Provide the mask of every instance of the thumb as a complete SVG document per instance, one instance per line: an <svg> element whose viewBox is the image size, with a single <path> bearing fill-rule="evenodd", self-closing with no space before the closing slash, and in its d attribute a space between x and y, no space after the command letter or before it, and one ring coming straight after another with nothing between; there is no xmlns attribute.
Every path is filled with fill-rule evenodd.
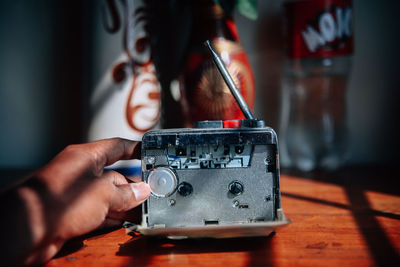
<svg viewBox="0 0 400 267"><path fill-rule="evenodd" d="M146 183L141 182L137 183L133 183L121 185L115 185L115 192L112 198L110 203L110 207L109 211L122 212L127 211L139 205L145 201L149 197L150 193L150 186Z"/></svg>

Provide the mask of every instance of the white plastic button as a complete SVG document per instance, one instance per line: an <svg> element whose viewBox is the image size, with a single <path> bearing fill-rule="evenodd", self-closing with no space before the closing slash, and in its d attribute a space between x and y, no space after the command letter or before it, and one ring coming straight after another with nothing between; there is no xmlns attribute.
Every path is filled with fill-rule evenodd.
<svg viewBox="0 0 400 267"><path fill-rule="evenodd" d="M154 169L149 172L148 179L148 183L150 187L152 194L158 197L166 197L173 193L174 192L176 188L178 183L177 178L175 174L171 169L164 167L159 167L155 169Z"/></svg>

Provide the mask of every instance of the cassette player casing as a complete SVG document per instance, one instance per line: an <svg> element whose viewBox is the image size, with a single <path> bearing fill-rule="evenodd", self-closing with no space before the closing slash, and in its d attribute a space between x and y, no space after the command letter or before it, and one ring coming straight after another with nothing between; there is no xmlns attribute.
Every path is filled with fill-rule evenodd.
<svg viewBox="0 0 400 267"><path fill-rule="evenodd" d="M263 120L245 120L237 121L206 121L197 123L196 128L154 130L146 133L142 140L142 180L150 184L153 193L143 205L143 214L142 223L136 230L148 235L162 235L172 237L228 237L268 235L278 227L285 225L289 222L285 217L281 208L280 199L278 143L275 131L269 127L265 127Z"/></svg>

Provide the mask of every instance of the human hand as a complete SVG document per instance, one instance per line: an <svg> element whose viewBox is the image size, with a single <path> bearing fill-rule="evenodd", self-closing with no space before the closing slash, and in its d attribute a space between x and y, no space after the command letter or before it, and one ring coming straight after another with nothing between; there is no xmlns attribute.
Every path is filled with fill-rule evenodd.
<svg viewBox="0 0 400 267"><path fill-rule="evenodd" d="M24 255L26 259L25 264L40 263L48 260L56 254L66 240L93 230L112 218L123 218L122 213L131 209L145 201L151 192L147 183L129 183L123 175L111 170L104 170L104 167L123 159L140 158L140 148L137 142L116 138L85 144L69 146L60 153L48 164L34 174L34 176L18 187L18 195L21 197L28 215L27 222L30 227L32 243L27 255Z"/></svg>

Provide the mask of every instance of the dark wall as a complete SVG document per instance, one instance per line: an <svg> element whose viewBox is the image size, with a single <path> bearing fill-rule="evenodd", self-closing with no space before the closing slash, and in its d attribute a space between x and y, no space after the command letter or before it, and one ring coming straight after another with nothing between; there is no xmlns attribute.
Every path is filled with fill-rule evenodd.
<svg viewBox="0 0 400 267"><path fill-rule="evenodd" d="M31 167L41 165L69 143L81 142L84 129L86 93L85 86L89 85L85 79L85 67L90 58L86 50L90 45L90 32L86 30L90 23L90 9L85 9L90 2L80 1L26 1L0 1L0 130L0 167Z"/></svg>

